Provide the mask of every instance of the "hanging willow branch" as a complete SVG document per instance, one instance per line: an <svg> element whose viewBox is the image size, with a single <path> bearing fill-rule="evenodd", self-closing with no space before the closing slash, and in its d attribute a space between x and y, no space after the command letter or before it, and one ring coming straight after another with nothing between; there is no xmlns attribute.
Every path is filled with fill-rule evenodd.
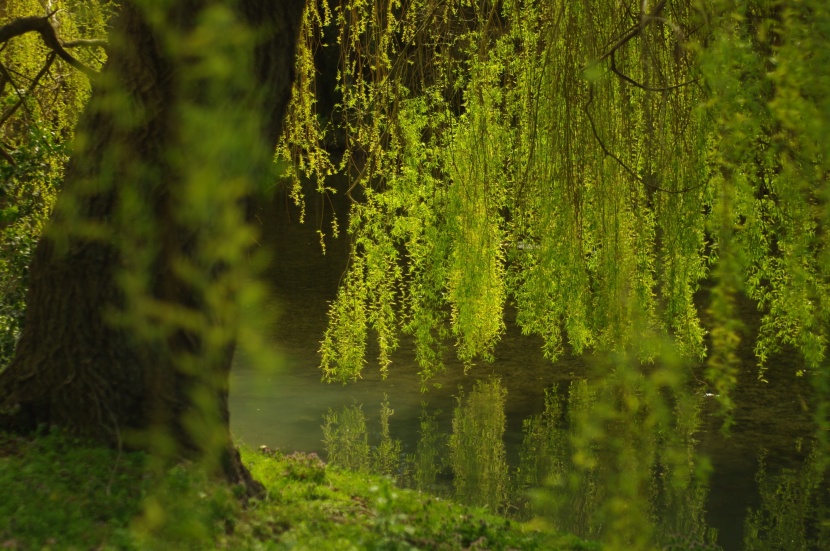
<svg viewBox="0 0 830 551"><path fill-rule="evenodd" d="M9 40L31 32L39 34L45 45L51 50L48 54L44 63L24 91L16 84L12 75L6 66L0 62L0 76L3 82L11 84L18 99L0 114L0 127L4 126L17 111L22 108L32 119L32 113L28 112L26 99L33 96L42 79L49 71L58 57L88 77L92 77L98 73L86 65L68 52L66 48L85 47L106 47L106 41L98 39L80 39L64 42L59 39L49 19L57 12L53 12L44 17L34 16L16 18L0 28L0 47L5 46ZM17 166L14 158L5 146L0 146L0 157L13 166Z"/></svg>
<svg viewBox="0 0 830 551"><path fill-rule="evenodd" d="M661 87L651 87L640 83L636 81L620 71L616 66L615 57L613 53L610 58L611 62L610 68L612 72L628 83L636 87L649 92L659 92L661 93L671 91L699 82L701 78L695 78L678 84Z"/></svg>
<svg viewBox="0 0 830 551"><path fill-rule="evenodd" d="M685 41L685 35L680 27L668 19L659 16L666 4L666 0L662 0L649 14L643 14L639 24L631 28L620 38L604 54L584 68L583 72L605 60L610 58L610 68L612 72L631 85L649 92L668 92L698 82L701 78L696 78L682 83L660 87L651 87L638 82L622 72L617 68L615 56L616 52L634 38L641 35L647 25L652 22L660 22L668 26L680 37L680 42Z"/></svg>
<svg viewBox="0 0 830 551"><path fill-rule="evenodd" d="M659 19L659 15L666 5L666 0L662 0L654 8L651 13L642 15L639 23L631 28L608 49L604 54L594 61L591 65L595 65L608 58L634 38L640 35L649 22Z"/></svg>
<svg viewBox="0 0 830 551"><path fill-rule="evenodd" d="M0 62L0 73L6 80L12 84L19 97L20 101L9 107L0 117L0 127L2 127L6 122L20 107L24 105L24 98L30 96L39 83L42 78L48 71L51 67L57 54L54 51L47 56L46 62L34 78L31 83L26 92L20 92L19 88L15 85L7 68Z"/></svg>
<svg viewBox="0 0 830 551"><path fill-rule="evenodd" d="M621 158L608 149L605 143L600 136L589 108L594 99L593 85L589 85L589 101L582 107L589 122L592 132L597 142L605 155L612 158L618 164L631 176L649 189L660 192L670 194L679 194L686 193L701 188L705 182L692 186L677 190L666 189L648 182L627 165Z"/></svg>

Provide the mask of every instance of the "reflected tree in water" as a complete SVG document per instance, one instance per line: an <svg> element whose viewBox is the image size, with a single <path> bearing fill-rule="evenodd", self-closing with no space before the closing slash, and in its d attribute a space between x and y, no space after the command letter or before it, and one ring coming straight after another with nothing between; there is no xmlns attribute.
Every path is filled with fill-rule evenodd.
<svg viewBox="0 0 830 551"><path fill-rule="evenodd" d="M384 396L384 400L381 404L379 419L380 428L379 441L377 445L373 449L372 458L373 470L380 474L388 476L396 476L399 474L402 444L400 440L393 439L390 432L389 419L394 413L389 404L388 397Z"/></svg>
<svg viewBox="0 0 830 551"><path fill-rule="evenodd" d="M473 389L467 396L458 396L458 404L453 413L453 431L449 438L449 461L454 476L453 480L456 498L463 502L487 506L493 510L499 510L507 500L508 474L505 445L503 438L506 420L504 411L506 392L497 379L476 382Z"/></svg>
<svg viewBox="0 0 830 551"><path fill-rule="evenodd" d="M387 476L398 477L402 474L400 468L402 442L391 437L389 420L393 412L387 398L380 404L379 425L379 432L377 443L370 445L369 432L367 425L367 419L362 409L362 405L345 406L340 412L329 411L324 417L323 432L323 441L329 462L340 467L357 472L369 472Z"/></svg>
<svg viewBox="0 0 830 551"><path fill-rule="evenodd" d="M645 370L624 357L610 357L613 366L600 369L609 375L592 380L577 380L571 384L565 402L552 391L547 394L545 413L525 422L525 434L519 471L520 481L531 486L535 483L544 489L535 491L535 512L556 528L603 541L609 549L650 549L655 545L668 545L680 538L703 546L715 541L716 533L706 526L705 504L708 493L705 478L696 466L695 435L700 428L701 397L689 390L676 365L664 361Z"/></svg>
<svg viewBox="0 0 830 551"><path fill-rule="evenodd" d="M446 445L446 436L441 434L438 425L438 417L442 414L441 410L430 412L426 403L422 403L422 409L419 424L419 436L415 454L410 459L414 481L413 486L419 490L439 493L437 479L444 466L443 458Z"/></svg>
<svg viewBox="0 0 830 551"><path fill-rule="evenodd" d="M757 509L750 510L744 525L744 550L749 551L770 551L774 550L803 551L830 548L830 488L827 463L813 450L801 469L784 468L775 474L770 474L763 455L759 460L759 469L756 477L759 485L761 504Z"/></svg>
<svg viewBox="0 0 830 551"><path fill-rule="evenodd" d="M508 465L504 434L506 391L497 379L477 383L468 394L460 394L452 417L452 433L440 435L437 412L422 411L420 434L415 455L409 456L408 465L398 473L398 482L441 495L453 494L464 502L503 510L527 521L603 542L608 549L715 549L716 532L706 525L705 505L708 494L705 470L696 464L695 448L703 397L685 389L685 382L667 375L678 371L670 365L642 374L620 360L611 377L594 381L574 380L563 394L556 387L546 391L544 412L523 420L524 433L516 465ZM370 453L366 447L366 421L359 406L347 406L336 416L329 412L324 429L330 461L345 467L348 456L343 450L360 450L357 469L364 469L370 454L378 454L384 440ZM377 461L373 473L388 474ZM378 420L383 436L384 419ZM390 406L385 401L380 411Z"/></svg>

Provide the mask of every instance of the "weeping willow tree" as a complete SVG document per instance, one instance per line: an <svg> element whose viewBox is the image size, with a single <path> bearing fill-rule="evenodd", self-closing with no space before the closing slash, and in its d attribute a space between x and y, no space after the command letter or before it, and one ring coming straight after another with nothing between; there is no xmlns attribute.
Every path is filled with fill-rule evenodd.
<svg viewBox="0 0 830 551"><path fill-rule="evenodd" d="M741 339L753 340L762 378L774 353L794 348L804 359L799 375L809 374L817 387L817 435L827 444L829 390L826 354L829 268L826 232L830 105L830 11L819 1L783 2L755 0L579 2L520 0L493 2L415 0L394 2L343 1L331 11L312 12L305 51L318 46L320 28L339 44L338 105L330 116L346 130L341 168L349 177L351 255L321 347L323 378L344 382L360 378L373 337L381 371L387 372L401 333L411 335L424 389L442 369L450 345L466 367L490 359L505 328L505 306L513 305L521 331L542 337L545 356L553 362L564 353L594 353L598 407L575 427L571 437L578 480L566 482L575 497L596 472L591 453L603 448L604 503L591 516L611 549L651 549L670 534L702 523L705 489L693 451L696 429L688 418L688 376L696 364L730 425L733 391L742 373L737 352ZM292 111L304 133L287 136L286 146L302 169L321 180L332 166L318 156L319 119L303 117L306 101ZM663 499L687 515L679 521L657 518L648 506L652 468L664 472ZM761 321L757 335L746 334L737 303L746 297L758 305ZM300 58L299 72L311 75L311 67ZM682 497L691 491L697 500L687 505ZM631 418L648 422L645 428L631 425ZM555 478L549 494L562 494ZM701 542L714 536L700 527Z"/></svg>
<svg viewBox="0 0 830 551"><path fill-rule="evenodd" d="M688 357L702 358L704 333L692 298L714 254L707 244L707 210L717 199L705 153L711 145L710 120L698 107L708 95L701 75L694 30L705 14L689 4L660 2L656 6L522 2L437 4L412 2L369 13L347 4L338 14L341 44L345 44L341 72L342 115L349 131L345 163L356 166L352 187L360 189L361 199L354 203L349 228L355 243L348 277L331 312L333 322L323 344L323 368L328 378L347 379L359 376L369 328L378 336L381 367L386 369L398 328L413 334L424 380L442 369L442 346L448 337L455 338L458 355L467 364L489 357L504 328L503 309L508 300L517 304L519 326L544 338L546 356L555 361L567 345L577 354L590 349L629 349L646 361L654 355L639 337L644 333L671 333Z"/></svg>
<svg viewBox="0 0 830 551"><path fill-rule="evenodd" d="M467 366L489 358L504 329L504 308L509 302L517 307L517 323L525 333L541 335L546 356L555 361L565 350L626 352L646 365L657 358L660 337L670 339L684 358L707 365L705 377L726 410L738 376L736 350L742 336L735 301L743 293L757 303L763 317L755 348L763 376L767 358L783 346L795 346L820 388L826 388L828 250L824 231L827 193L828 51L830 15L818 1L784 3L771 1L543 2L527 0L488 2L415 0L399 2L343 2L333 10L307 11L305 52L319 44L321 30L334 31L341 53L337 85L340 101L331 117L345 128L345 151L340 168L350 175L352 256L321 349L324 378L345 381L360 377L370 336L376 338L381 370L386 371L401 332L412 335L424 385L441 369L448 342ZM287 135L283 146L309 174L325 175L332 168L316 146L323 130L305 98L292 111L299 132ZM301 54L297 86L310 96L313 67Z"/></svg>

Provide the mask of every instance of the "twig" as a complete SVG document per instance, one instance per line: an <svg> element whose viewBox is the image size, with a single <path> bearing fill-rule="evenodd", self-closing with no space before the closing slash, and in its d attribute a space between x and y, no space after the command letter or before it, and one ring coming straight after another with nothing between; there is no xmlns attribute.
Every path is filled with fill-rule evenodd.
<svg viewBox="0 0 830 551"><path fill-rule="evenodd" d="M10 73L4 64L0 63L0 73L4 78L8 80L20 100L13 108L15 111L18 107L22 106L25 111L32 117L32 114L29 110L25 103L25 97L23 93L14 81Z"/></svg>
<svg viewBox="0 0 830 551"><path fill-rule="evenodd" d="M26 97L30 96L41 78L47 73L54 61L56 54L55 52L51 52L47 57L47 61L32 81L25 94L21 94L17 87L12 83L19 97L19 101L15 105L11 107L4 113L0 119L0 127L2 127L5 123L16 111L23 103ZM0 73L6 75L5 70L5 65L2 70L0 68ZM6 76L10 80L10 77Z"/></svg>
<svg viewBox="0 0 830 551"><path fill-rule="evenodd" d="M108 45L108 41L101 39L77 39L69 41L63 42L63 48L72 48L81 46L92 47L100 47L106 49Z"/></svg>
<svg viewBox="0 0 830 551"><path fill-rule="evenodd" d="M15 167L17 166L15 161L13 157L6 151L4 147L0 146L0 156L2 156L10 165Z"/></svg>
<svg viewBox="0 0 830 551"><path fill-rule="evenodd" d="M632 39L639 35L642 31L646 23L657 18L665 6L667 0L661 0L661 2L653 9L651 13L645 16L640 23L631 27L628 32L619 39L611 46L609 50L589 65L595 65L608 58L617 50L623 46Z"/></svg>
<svg viewBox="0 0 830 551"><path fill-rule="evenodd" d="M593 86L589 84L589 101L584 105L583 109L588 119L594 136L606 156L608 156L615 160L626 172L638 181L643 182L642 178L617 156L608 149L603 141L600 137L595 125L593 118L590 113L589 107L593 100L594 99Z"/></svg>

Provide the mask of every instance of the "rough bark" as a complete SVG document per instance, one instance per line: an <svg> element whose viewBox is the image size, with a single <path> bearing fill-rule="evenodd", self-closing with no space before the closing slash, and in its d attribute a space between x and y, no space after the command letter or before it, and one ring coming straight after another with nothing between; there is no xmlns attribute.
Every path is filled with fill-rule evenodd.
<svg viewBox="0 0 830 551"><path fill-rule="evenodd" d="M118 245L117 232L128 231L131 223L118 213L126 192L137 193L148 206L140 222L154 228L155 242L147 244L153 268L149 285L157 301L197 309L209 308L202 291L175 275L175 259L190 255L200 229L184 227L174 216L175 210L187 207L176 202L176 188L185 176L170 161L170 150L188 151L176 124L177 108L185 102L216 101L197 97L201 89L178 82L182 60L168 52L170 36L162 36L147 14L153 2L124 2L112 30L109 62L95 84L92 98L77 133L83 137L67 170L62 193L49 227L38 245L31 267L25 327L12 364L0 374L0 426L22 430L52 424L115 445L152 448L146 434L166 434L172 443L171 457L199 457L210 451L185 422L184 415L196 413L218 421L222 435L220 468L231 481L252 484L232 445L228 428L227 384L232 352L231 342L221 354L205 354L197 336L184 330L160 340L140 338L127 326L112 323L112 317L127 301L118 273L130 261ZM280 133L294 75L295 49L304 1L241 0L232 4L235 11L256 33L251 85L241 96L226 99L254 113L260 122L257 139L266 154L252 155L249 171L264 175L268 170L266 163ZM166 29L187 33L209 1L170 2L164 17ZM76 230L79 223L97 223L115 236L84 236ZM208 409L194 402L193 393L200 388L216 395ZM197 362L198 370L185 371L178 361L183 353ZM234 324L226 313L216 312L217 323ZM224 128L229 135L239 134L239 128ZM238 67L243 78L247 67ZM205 268L221 271L221 265Z"/></svg>

